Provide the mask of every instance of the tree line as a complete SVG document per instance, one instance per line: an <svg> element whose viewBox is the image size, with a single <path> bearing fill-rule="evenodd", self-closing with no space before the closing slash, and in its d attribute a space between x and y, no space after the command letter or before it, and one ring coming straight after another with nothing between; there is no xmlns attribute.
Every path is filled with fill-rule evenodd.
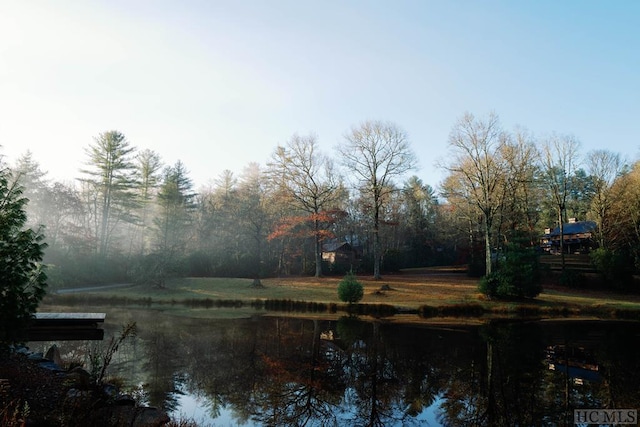
<svg viewBox="0 0 640 427"><path fill-rule="evenodd" d="M540 139L524 129L504 130L496 114L480 117L466 113L453 125L448 142L450 154L439 166L447 173L438 191L411 173L417 163L407 133L393 122L366 121L350 128L332 156L320 150L317 135L295 135L274 149L264 166L251 163L238 175L224 169L208 186L195 189L186 165L179 161L167 165L157 151L137 148L118 130L100 132L86 148L86 162L74 183L51 182L29 151L9 167L28 202L28 225L35 228L43 224L48 246L45 255L50 283L57 286L120 281L149 282L161 287L170 276L222 276L251 277L258 287L262 277L280 275L322 275L356 270L379 277L386 271L441 264L468 263L483 276L497 269L495 253L512 244L535 249L546 227L562 227L570 217L597 223L595 243L607 254L601 258L638 268L640 257L640 163L628 164L620 155L604 149L583 153L575 136L554 134ZM323 247L329 242L346 242L359 255L357 264L338 266L323 261Z"/></svg>

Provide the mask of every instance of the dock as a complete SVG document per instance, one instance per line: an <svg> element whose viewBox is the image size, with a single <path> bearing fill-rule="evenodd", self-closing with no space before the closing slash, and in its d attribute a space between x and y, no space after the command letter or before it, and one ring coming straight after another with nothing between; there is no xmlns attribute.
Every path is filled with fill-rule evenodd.
<svg viewBox="0 0 640 427"><path fill-rule="evenodd" d="M88 340L103 340L104 336L104 331L101 327L106 317L106 313L36 313L33 321L28 330L28 334L27 341L47 341Z"/></svg>

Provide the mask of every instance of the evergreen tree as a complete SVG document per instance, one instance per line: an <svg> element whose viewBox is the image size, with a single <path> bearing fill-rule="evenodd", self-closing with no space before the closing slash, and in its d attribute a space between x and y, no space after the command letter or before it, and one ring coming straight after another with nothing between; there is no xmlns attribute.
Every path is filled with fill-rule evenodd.
<svg viewBox="0 0 640 427"><path fill-rule="evenodd" d="M131 221L130 212L136 206L134 190L135 186L134 174L135 168L132 157L135 150L120 131L109 131L102 133L94 139L94 143L87 150L89 168L81 171L88 177L81 180L87 184L87 191L92 191L94 195L91 199L89 208L94 210L94 231L97 243L97 253L107 254L115 227L120 220Z"/></svg>
<svg viewBox="0 0 640 427"><path fill-rule="evenodd" d="M162 182L157 196L159 209L158 214L154 220L156 237L155 252L150 255L149 262L145 267L146 280L154 282L158 286L162 288L167 277L181 274L183 269L180 263L184 258L185 251L191 236L192 223L195 206L194 201L195 195L192 191L192 182L188 176L188 172L182 162L178 161L174 166L165 168Z"/></svg>
<svg viewBox="0 0 640 427"><path fill-rule="evenodd" d="M27 219L25 210L28 200L22 196L23 189L11 176L9 170L4 169L0 171L0 344L7 344L25 339L25 330L45 293L46 283L46 277L41 263L46 245L42 242L44 237L40 232L29 229L24 229Z"/></svg>
<svg viewBox="0 0 640 427"><path fill-rule="evenodd" d="M149 149L145 149L137 154L135 164L136 168L137 192L139 204L137 211L137 222L132 235L133 245L140 254L146 255L149 251L149 243L151 236L154 201L162 176L162 170L163 164L159 154Z"/></svg>
<svg viewBox="0 0 640 427"><path fill-rule="evenodd" d="M47 218L50 213L50 209L47 205L47 200L50 196L49 191L49 184L46 177L47 173L41 170L40 166L33 156L31 152L27 151L18 159L15 165L12 169L13 173L23 192L23 196L28 199L29 203L27 208L28 220L27 226L36 226L39 224L44 224Z"/></svg>
<svg viewBox="0 0 640 427"><path fill-rule="evenodd" d="M359 302L363 297L364 293L364 289L362 284L358 281L356 275L352 272L348 272L343 278L338 285L338 296L341 301L351 304Z"/></svg>
<svg viewBox="0 0 640 427"><path fill-rule="evenodd" d="M403 207L400 214L404 224L404 236L405 246L408 251L408 255L405 261L405 266L415 267L428 265L434 262L429 257L433 255L433 243L435 239L435 223L438 200L432 187L422 182L417 176L412 176L406 181L402 190L402 197Z"/></svg>
<svg viewBox="0 0 640 427"><path fill-rule="evenodd" d="M497 269L488 275L483 277L479 285L479 290L489 297L508 298L534 298L542 292L541 280L538 254L535 249L527 246L526 241L524 245L518 242L508 244L501 254L502 258Z"/></svg>
<svg viewBox="0 0 640 427"><path fill-rule="evenodd" d="M162 184L159 189L158 198L159 212L155 222L157 234L157 246L160 251L166 251L175 252L184 250L189 236L188 230L191 222L194 205L193 200L195 195L192 191L192 182L188 176L188 172L182 162L178 161L174 166L165 168Z"/></svg>

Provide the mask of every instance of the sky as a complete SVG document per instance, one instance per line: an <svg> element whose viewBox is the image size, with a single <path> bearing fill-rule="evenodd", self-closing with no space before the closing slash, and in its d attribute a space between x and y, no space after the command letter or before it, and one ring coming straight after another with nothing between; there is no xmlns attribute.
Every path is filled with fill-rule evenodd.
<svg viewBox="0 0 640 427"><path fill-rule="evenodd" d="M251 161L265 166L276 147L284 144L295 134L315 134L324 153L339 161L335 149L350 129L367 120L391 121L407 133L419 166L413 173L436 189L446 173L437 165L446 163L449 154L448 137L456 121L467 111L482 119L493 111L506 131L522 126L541 139L553 133L573 135L581 141L583 151L608 149L636 161L640 152L640 1L630 0L503 0L384 0L227 0L88 0L0 0L0 152L10 164L29 150L51 180L70 181L79 176L87 158L86 149L101 132L119 130L135 148L155 150L169 166L182 160L196 187L210 185L226 168L238 176Z"/></svg>

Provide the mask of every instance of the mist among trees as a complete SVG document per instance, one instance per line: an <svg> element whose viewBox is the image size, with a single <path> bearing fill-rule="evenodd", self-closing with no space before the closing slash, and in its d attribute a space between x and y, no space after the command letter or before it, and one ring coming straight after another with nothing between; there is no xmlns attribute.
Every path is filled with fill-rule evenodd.
<svg viewBox="0 0 640 427"><path fill-rule="evenodd" d="M86 146L86 163L72 183L51 180L28 151L12 165L8 165L27 198L28 227L44 226L49 282L53 288L97 283L136 282L162 287L168 278L191 276L248 277L260 286L260 278L279 275L313 275L344 274L350 270L378 276L405 268L468 263L479 275L489 275L495 267L495 253L511 244L534 248L545 229L563 225L570 218L596 221L597 245L637 269L640 263L640 163L628 164L617 154L604 150L582 153L578 139L571 135L535 136L524 129L504 130L496 114L480 117L466 113L453 125L448 143L451 155L438 166L447 173L442 183L426 183L412 173L416 163L410 144L440 143L432 141L410 141L406 132L394 122L369 121L353 126L333 152L321 152L316 135L295 135L275 148L263 165L248 164L243 172L219 171L208 186L194 188L187 165L178 160L164 160L161 153L139 148L118 129L98 133ZM345 266L322 260L326 246L346 242L357 256Z"/></svg>

